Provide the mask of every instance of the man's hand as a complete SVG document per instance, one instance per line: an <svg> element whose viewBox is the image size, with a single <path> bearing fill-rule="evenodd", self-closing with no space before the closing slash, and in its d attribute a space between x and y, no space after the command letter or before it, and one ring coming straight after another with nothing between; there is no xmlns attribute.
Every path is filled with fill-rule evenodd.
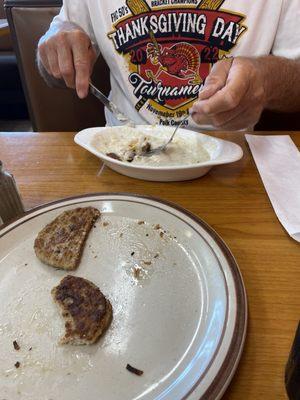
<svg viewBox="0 0 300 400"><path fill-rule="evenodd" d="M63 25L60 30L52 35L50 35L40 42L38 49L39 56L42 63L49 75L57 79L63 79L68 87L76 90L79 97L82 98L86 97L88 93L89 79L91 75L96 58L96 53L87 34L78 27L68 25L64 29Z"/></svg>
<svg viewBox="0 0 300 400"><path fill-rule="evenodd" d="M263 74L256 59L238 57L238 58L219 61L215 64L205 82L204 89L200 92L198 100L195 102L190 111L195 122L199 124L205 124L209 123L218 129L227 130L237 130L252 127L257 123L263 110L266 105L266 94Z"/></svg>

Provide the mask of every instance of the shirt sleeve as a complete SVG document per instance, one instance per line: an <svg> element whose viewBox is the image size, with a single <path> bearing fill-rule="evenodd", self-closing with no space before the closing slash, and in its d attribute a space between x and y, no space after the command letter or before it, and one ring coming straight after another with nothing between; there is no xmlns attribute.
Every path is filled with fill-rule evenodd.
<svg viewBox="0 0 300 400"><path fill-rule="evenodd" d="M85 31L90 38L92 43L95 48L97 52L99 52L98 47L93 29L89 12L89 8L87 0L64 0L62 7L59 14L55 16L48 30L41 40L44 40L56 33L60 29L62 25L67 28L69 22L70 27L76 25L84 31Z"/></svg>
<svg viewBox="0 0 300 400"><path fill-rule="evenodd" d="M300 59L300 0L283 0L281 14L276 35L272 50L272 54L276 56L280 56L292 59Z"/></svg>

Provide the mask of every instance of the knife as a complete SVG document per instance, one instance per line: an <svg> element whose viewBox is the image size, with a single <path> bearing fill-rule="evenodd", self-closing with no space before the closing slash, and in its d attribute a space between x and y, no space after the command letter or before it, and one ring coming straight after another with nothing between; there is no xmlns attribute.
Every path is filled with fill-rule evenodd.
<svg viewBox="0 0 300 400"><path fill-rule="evenodd" d="M101 101L104 106L115 116L117 120L123 123L127 123L135 125L132 121L121 112L119 110L116 105L112 102L98 89L97 89L90 81L89 86L90 93L94 95L97 99Z"/></svg>

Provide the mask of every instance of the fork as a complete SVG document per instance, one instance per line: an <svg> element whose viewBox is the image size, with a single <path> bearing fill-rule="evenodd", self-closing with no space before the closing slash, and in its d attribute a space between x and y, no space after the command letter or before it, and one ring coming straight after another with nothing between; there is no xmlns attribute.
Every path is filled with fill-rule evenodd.
<svg viewBox="0 0 300 400"><path fill-rule="evenodd" d="M175 135L178 130L189 117L191 115L187 115L176 127L170 138L166 143L148 151L147 150L142 152L142 153L138 155L143 156L147 156L145 157L151 156L155 154L158 154L166 150L167 146L171 143Z"/></svg>

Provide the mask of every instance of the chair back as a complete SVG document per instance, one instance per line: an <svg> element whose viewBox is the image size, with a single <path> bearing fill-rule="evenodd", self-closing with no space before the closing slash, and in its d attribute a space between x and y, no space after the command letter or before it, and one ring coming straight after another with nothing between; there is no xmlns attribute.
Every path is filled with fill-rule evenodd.
<svg viewBox="0 0 300 400"><path fill-rule="evenodd" d="M36 62L36 50L39 39L47 30L54 16L58 14L62 3L60 0L6 0L4 4L11 31L14 48L17 58L25 94L34 131L75 131L94 126L100 126L105 123L104 110L100 102L90 95L84 101L78 98L74 90L49 88L39 74ZM95 65L94 78L95 85L108 94L110 84L108 67L101 56Z"/></svg>
<svg viewBox="0 0 300 400"><path fill-rule="evenodd" d="M4 0L0 0L0 19L5 19L6 17L5 11L4 8Z"/></svg>
<svg viewBox="0 0 300 400"><path fill-rule="evenodd" d="M300 113L281 113L273 112L266 109L262 114L259 123L255 126L255 131L300 131Z"/></svg>

